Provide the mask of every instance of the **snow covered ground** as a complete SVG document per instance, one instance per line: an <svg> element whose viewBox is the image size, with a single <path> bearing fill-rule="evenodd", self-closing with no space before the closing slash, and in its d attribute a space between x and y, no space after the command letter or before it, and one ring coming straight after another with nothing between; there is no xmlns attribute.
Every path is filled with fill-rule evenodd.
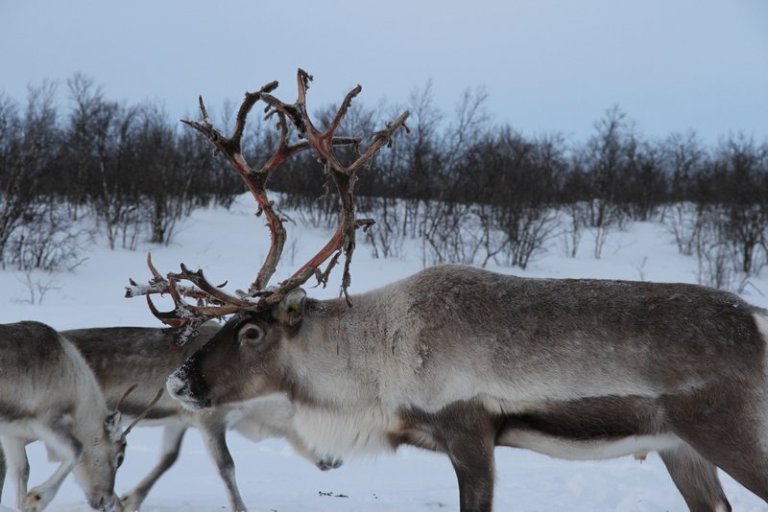
<svg viewBox="0 0 768 512"><path fill-rule="evenodd" d="M137 252L106 249L106 243L96 243L87 252L88 260L73 273L50 276L35 274L32 279L48 283L50 289L41 304L27 304L30 294L23 273L0 270L0 323L29 319L43 321L59 329L119 325L158 326L142 299L123 299L123 288L129 276L141 281L147 278L143 251L151 250L156 264L163 273L175 269L182 261L192 268L203 267L211 282L230 281L230 290L237 286L245 287L253 278L267 248L267 238L248 198L243 196L230 211L215 209L198 211L185 222L171 247L146 246ZM323 473L297 455L280 439L254 444L234 434L228 439L236 462L238 480L244 499L252 511L304 512L389 511L405 512L458 511L458 493L455 477L447 457L411 448L400 449L396 455L347 461L340 469ZM675 512L687 510L658 457L652 454L643 464L629 457L610 461L584 462L560 461L526 451L498 448L497 459L496 510L537 511ZM661 224L640 223L629 226L628 231L611 233L600 260L591 257L591 237L585 235L578 258L564 257L560 239L553 240L550 252L534 261L528 270L492 268L501 272L540 277L591 277L659 281L695 282L696 260L678 254L672 238ZM160 481L146 501L144 510L158 512L214 512L228 509L225 492L196 432L188 433L179 462ZM408 275L422 268L417 241L405 245L402 259L373 260L367 247L360 243L353 265L353 292L361 292ZM124 491L136 484L156 461L160 440L160 428L138 428L131 434L126 461L118 475L117 490ZM289 241L275 279L280 279L311 256L328 237L325 233L289 225ZM736 511L768 512L768 506L723 474L725 490ZM70 476L49 509L68 512L89 510L79 489ZM28 448L32 469L30 485L41 483L55 468L47 462L44 448L37 442ZM744 297L752 303L768 308L768 270L758 279L753 280ZM311 295L322 298L338 294L338 276L327 288L310 290ZM3 495L3 506L14 504L13 490L8 484Z"/></svg>

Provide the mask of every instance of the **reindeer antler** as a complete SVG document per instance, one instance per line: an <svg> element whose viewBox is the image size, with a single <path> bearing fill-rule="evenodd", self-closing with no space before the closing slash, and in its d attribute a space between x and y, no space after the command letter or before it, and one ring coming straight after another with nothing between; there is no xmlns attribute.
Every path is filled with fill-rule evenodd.
<svg viewBox="0 0 768 512"><path fill-rule="evenodd" d="M222 153L239 174L257 202L258 214L265 213L271 236L270 249L256 277L245 294L235 297L210 284L201 271L191 272L182 264L180 273L169 273L165 278L156 270L149 256L147 262L153 276L148 285L141 286L131 280L125 296L147 295L148 305L155 316L168 325L185 328L180 338L182 342L195 332L199 325L212 318L228 315L246 308L267 307L279 301L291 290L303 284L314 275L323 286L341 255L346 255L341 292L349 299L347 291L350 283L350 265L355 246L355 231L359 227L366 229L374 222L369 219L356 220L353 197L355 172L368 163L384 144L389 144L398 128L407 129L404 122L410 113L405 112L382 130L371 135L369 146L346 166L335 153L335 146L352 144L357 149L361 139L335 135L353 100L363 89L358 85L347 94L334 118L325 131L317 130L306 110L306 92L313 77L299 68L298 73L298 98L294 104L285 104L270 93L278 87L276 80L267 84L257 92L247 92L237 114L235 128L228 138L211 124L203 99L198 98L202 121L181 120L210 140L218 152ZM310 148L326 167L340 195L341 207L338 227L328 243L314 256L289 278L273 288L266 288L275 271L285 243L286 231L265 191L267 181L276 168L291 156ZM280 135L276 150L259 169L251 167L242 154L241 143L247 116L255 104L260 100L266 103L265 119L275 118ZM167 314L157 310L148 296L159 293L170 293L176 308ZM301 140L290 145L291 128L295 128ZM196 298L198 305L188 304L183 297ZM193 287L182 287L177 283L182 280L192 283ZM325 271L320 270L321 265L331 258Z"/></svg>
<svg viewBox="0 0 768 512"><path fill-rule="evenodd" d="M136 425L147 416L150 411L157 403L161 398L165 391L165 387L161 387L157 392L151 401L147 404L142 412L134 418L132 422L127 426L123 432L123 437L127 437L127 436Z"/></svg>
<svg viewBox="0 0 768 512"><path fill-rule="evenodd" d="M260 270L255 281L251 285L249 289L251 293L262 289L274 273L286 239L286 233L281 220L274 210L272 203L267 197L265 188L266 182L270 175L282 162L301 149L288 147L289 130L283 114L279 112L277 125L280 132L280 138L277 149L265 164L258 170L251 167L242 154L241 143L248 114L257 101L278 87L278 81L273 81L263 86L257 93L247 92L237 114L235 127L231 137L226 137L211 124L202 96L199 97L199 105L202 117L202 122L182 120L183 123L195 129L211 141L218 151L224 154L234 168L238 172L258 204L258 211L266 216L271 235L271 246L265 261Z"/></svg>
<svg viewBox="0 0 768 512"><path fill-rule="evenodd" d="M274 110L292 119L300 134L304 137L319 160L325 164L327 172L331 177L338 190L341 202L340 221L335 233L324 247L287 280L280 284L287 291L304 283L313 275L317 276L319 283L324 285L342 253L345 255L345 265L342 280L342 292L349 303L348 288L351 282L350 265L355 246L355 232L358 227L368 228L373 222L372 220L359 221L356 219L353 195L356 171L370 162L373 157L385 144L389 144L397 130L402 128L408 131L405 122L409 115L407 111L386 125L385 129L372 134L369 146L350 164L344 165L335 153L336 133L354 98L363 90L359 84L347 93L333 120L323 132L317 129L309 116L306 106L306 94L313 77L301 68L297 71L298 98L294 105L286 105L270 95L265 95L264 99ZM325 271L321 272L319 267L330 258L330 262ZM271 303L280 299L279 294L265 299Z"/></svg>

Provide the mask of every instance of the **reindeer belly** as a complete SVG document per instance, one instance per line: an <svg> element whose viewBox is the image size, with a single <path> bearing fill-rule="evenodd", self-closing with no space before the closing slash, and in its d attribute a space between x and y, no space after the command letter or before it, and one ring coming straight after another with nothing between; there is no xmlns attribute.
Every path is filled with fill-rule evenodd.
<svg viewBox="0 0 768 512"><path fill-rule="evenodd" d="M553 457L574 460L594 460L615 458L628 455L633 455L638 459L644 459L649 452L660 451L673 448L679 445L681 441L678 437L671 434L666 434L583 440L553 436L539 431L512 429L501 432L497 438L497 445L527 449Z"/></svg>
<svg viewBox="0 0 768 512"><path fill-rule="evenodd" d="M682 441L665 428L664 414L659 405L652 399L644 397L621 397L609 396L588 398L564 402L547 402L536 405L522 413L505 416L497 436L497 444L501 445L528 449L555 457L567 459L598 459L613 458L632 454L641 459L649 452L669 449L678 445Z"/></svg>

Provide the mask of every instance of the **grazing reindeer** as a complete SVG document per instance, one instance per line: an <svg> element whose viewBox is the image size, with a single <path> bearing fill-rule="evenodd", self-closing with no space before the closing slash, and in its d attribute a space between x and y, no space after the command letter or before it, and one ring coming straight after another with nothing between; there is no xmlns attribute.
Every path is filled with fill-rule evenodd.
<svg viewBox="0 0 768 512"><path fill-rule="evenodd" d="M0 438L5 458L16 483L17 508L26 512L43 510L52 500L66 476L72 471L93 508L107 512L121 511L120 502L113 490L116 470L122 463L126 444L125 433L121 432L119 412L109 411L94 377L87 364L73 345L49 326L34 321L0 325L0 429ZM24 445L35 440L43 440L51 454L62 462L49 480L27 492L28 465Z"/></svg>
<svg viewBox="0 0 768 512"><path fill-rule="evenodd" d="M346 296L356 226L349 185L360 160L343 166L328 143L358 88L349 94L327 132L318 132L309 120L304 101L308 77L300 70L298 102L288 106L267 94L255 93L272 108L267 114L289 119L330 172L340 192L342 204L339 227L330 242L298 272L275 287L266 288L280 253L273 240L283 226L272 227L273 247L248 294L230 295L210 285L200 271L155 275L145 293L170 292L177 308L160 314L149 301L152 311L163 321L191 329L212 316L235 314L217 334L167 379L168 392L192 409L218 406L276 392L287 393L296 406L295 426L309 448L324 453L344 454L393 449L404 443L448 454L457 474L461 512L492 511L495 446L513 446L568 459L599 459L657 451L692 512L731 511L717 475L718 467L768 502L768 314L728 293L694 285L591 280L523 279L464 266L441 266L427 269L401 281L358 296L321 301L307 298L300 286L314 274L324 281L341 253L347 256L342 286ZM241 108L235 133L229 139L211 127L203 108L203 123L188 123L206 135L243 175L264 178L263 171L250 171L241 155L239 142L247 109ZM209 305L192 306L183 299L201 291L209 293ZM387 142L398 125L395 121L371 143ZM335 252L325 273L318 267ZM179 280L191 281L194 287L180 287Z"/></svg>
<svg viewBox="0 0 768 512"><path fill-rule="evenodd" d="M322 469L336 467L341 463L331 458L324 458L310 453L303 445L292 427L293 406L284 395L198 412L189 411L166 394L145 413L141 424L164 426L160 460L147 476L122 498L123 507L126 512L139 510L146 497L156 482L177 460L184 434L190 426L200 431L208 452L215 463L228 492L231 509L236 512L246 510L235 480L234 463L226 443L225 432L230 427L254 442L270 437L285 437L297 452L309 459ZM64 331L63 335L75 344L91 367L110 407L116 407L125 388L138 379L148 391L163 386L168 375L218 332L220 326L209 324L201 326L197 336L181 348L176 344L173 330L136 327L93 328ZM120 411L124 417L135 417L141 412L148 398L137 392L130 395L121 402Z"/></svg>

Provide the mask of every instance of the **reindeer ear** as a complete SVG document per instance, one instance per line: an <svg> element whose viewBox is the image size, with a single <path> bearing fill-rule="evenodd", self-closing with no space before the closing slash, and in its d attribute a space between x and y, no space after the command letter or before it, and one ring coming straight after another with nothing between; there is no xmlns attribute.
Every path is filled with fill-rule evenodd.
<svg viewBox="0 0 768 512"><path fill-rule="evenodd" d="M306 298L306 292L300 288L296 288L288 293L281 301L273 312L275 319L285 325L292 327L297 325L301 322L303 314L304 302Z"/></svg>
<svg viewBox="0 0 768 512"><path fill-rule="evenodd" d="M114 410L107 415L104 421L104 426L105 430L108 434L114 440L115 436L119 437L120 429L121 418L121 414L118 410Z"/></svg>

